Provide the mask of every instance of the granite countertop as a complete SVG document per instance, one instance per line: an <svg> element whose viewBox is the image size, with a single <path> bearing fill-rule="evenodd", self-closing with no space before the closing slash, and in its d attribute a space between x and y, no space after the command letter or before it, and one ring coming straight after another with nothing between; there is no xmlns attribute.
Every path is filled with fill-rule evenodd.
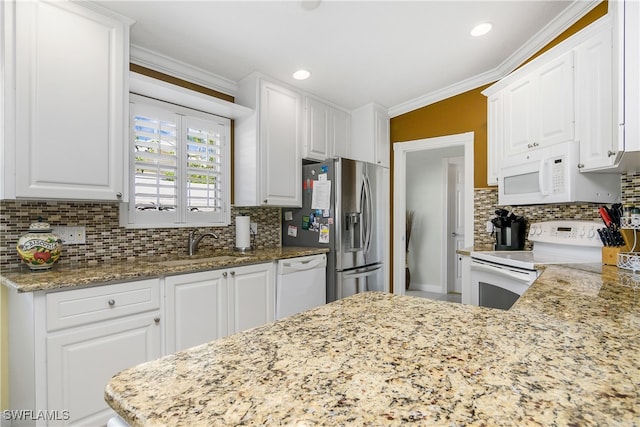
<svg viewBox="0 0 640 427"><path fill-rule="evenodd" d="M272 323L161 358L126 370L114 376L105 389L105 401L131 425L402 425L413 422L419 425L498 425L640 425L640 277L605 266L582 267L550 266L509 311L379 293L363 293Z"/></svg>
<svg viewBox="0 0 640 427"><path fill-rule="evenodd" d="M54 265L52 269L40 271L31 271L25 265L18 270L0 271L0 284L15 289L19 292L29 292L67 288L90 285L111 283L172 275L212 269L246 265L277 260L324 253L328 252L328 248L281 247L256 250L243 253L231 251L201 252L192 257L181 255L157 257L140 258L130 261L124 261L91 265L81 264L69 266ZM184 260L194 260L185 264L179 265L167 265L162 262L180 262ZM226 259L211 260L217 256L225 257Z"/></svg>

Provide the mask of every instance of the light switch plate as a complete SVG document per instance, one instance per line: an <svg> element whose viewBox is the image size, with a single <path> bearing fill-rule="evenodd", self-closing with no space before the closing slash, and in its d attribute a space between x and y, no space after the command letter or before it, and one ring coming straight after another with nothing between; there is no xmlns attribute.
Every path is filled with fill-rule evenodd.
<svg viewBox="0 0 640 427"><path fill-rule="evenodd" d="M251 222L250 225L250 233L254 235L257 235L258 229L257 223L253 222Z"/></svg>
<svg viewBox="0 0 640 427"><path fill-rule="evenodd" d="M56 235L61 239L63 244L86 244L86 233L85 226L57 226L52 228L52 233Z"/></svg>

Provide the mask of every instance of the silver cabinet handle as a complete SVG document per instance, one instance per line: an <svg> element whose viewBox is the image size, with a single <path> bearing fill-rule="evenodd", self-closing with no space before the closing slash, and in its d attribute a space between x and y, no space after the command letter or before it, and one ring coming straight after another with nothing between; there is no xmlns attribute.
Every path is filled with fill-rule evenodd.
<svg viewBox="0 0 640 427"><path fill-rule="evenodd" d="M616 155L616 152L614 152L610 150L607 153L608 157L611 157Z"/></svg>
<svg viewBox="0 0 640 427"><path fill-rule="evenodd" d="M121 192L117 192L116 195L116 196L118 199L122 198L122 194Z"/></svg>
<svg viewBox="0 0 640 427"><path fill-rule="evenodd" d="M231 271L230 275L231 273L231 276L235 276L236 272L235 274L235 271Z"/></svg>
<svg viewBox="0 0 640 427"><path fill-rule="evenodd" d="M580 163L576 166L580 169L583 168L584 168L584 164Z"/></svg>
<svg viewBox="0 0 640 427"><path fill-rule="evenodd" d="M222 276L225 277L227 277L228 273L227 272L223 272Z"/></svg>
<svg viewBox="0 0 640 427"><path fill-rule="evenodd" d="M160 323L160 317L155 317L154 320L155 323L158 324Z"/></svg>
<svg viewBox="0 0 640 427"><path fill-rule="evenodd" d="M533 144L534 147L538 147L539 145L539 143L535 142Z"/></svg>
<svg viewBox="0 0 640 427"><path fill-rule="evenodd" d="M115 302L116 303L114 299L110 299L109 301L108 299L108 305L112 307L115 306Z"/></svg>

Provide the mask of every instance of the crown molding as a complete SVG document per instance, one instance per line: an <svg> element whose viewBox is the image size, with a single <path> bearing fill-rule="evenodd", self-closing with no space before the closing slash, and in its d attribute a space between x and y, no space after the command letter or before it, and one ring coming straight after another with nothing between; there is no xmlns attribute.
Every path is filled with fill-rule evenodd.
<svg viewBox="0 0 640 427"><path fill-rule="evenodd" d="M601 2L603 0L574 0L564 11L545 26L528 41L494 69L446 87L399 104L388 108L389 117L395 117L462 93L499 80L507 75L539 51Z"/></svg>
<svg viewBox="0 0 640 427"><path fill-rule="evenodd" d="M238 86L237 82L180 61L148 49L132 44L130 50L130 61L135 64L203 86L235 97L238 90Z"/></svg>

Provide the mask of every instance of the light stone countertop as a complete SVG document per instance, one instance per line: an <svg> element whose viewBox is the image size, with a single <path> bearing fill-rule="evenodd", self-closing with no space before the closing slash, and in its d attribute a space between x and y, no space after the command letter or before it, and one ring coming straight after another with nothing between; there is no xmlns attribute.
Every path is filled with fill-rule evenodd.
<svg viewBox="0 0 640 427"><path fill-rule="evenodd" d="M0 271L0 284L15 289L19 292L31 292L43 290L51 290L112 283L179 274L222 268L245 265L324 253L328 252L327 248L279 247L251 251L244 253L229 251L201 252L192 257L181 255L158 257L138 258L134 260L92 265L80 264L76 266L64 267L56 265L50 270L31 271L24 265L18 270ZM194 262L183 265L166 266L160 262L189 259ZM208 260L213 256L234 256L225 260Z"/></svg>
<svg viewBox="0 0 640 427"><path fill-rule="evenodd" d="M432 426L597 425L640 426L640 276L629 274L613 267L593 265L576 267L550 266L508 312L493 309L380 293L363 293L275 322L127 369L113 377L105 389L105 400L131 425L193 426L244 425L402 425L410 423Z"/></svg>

